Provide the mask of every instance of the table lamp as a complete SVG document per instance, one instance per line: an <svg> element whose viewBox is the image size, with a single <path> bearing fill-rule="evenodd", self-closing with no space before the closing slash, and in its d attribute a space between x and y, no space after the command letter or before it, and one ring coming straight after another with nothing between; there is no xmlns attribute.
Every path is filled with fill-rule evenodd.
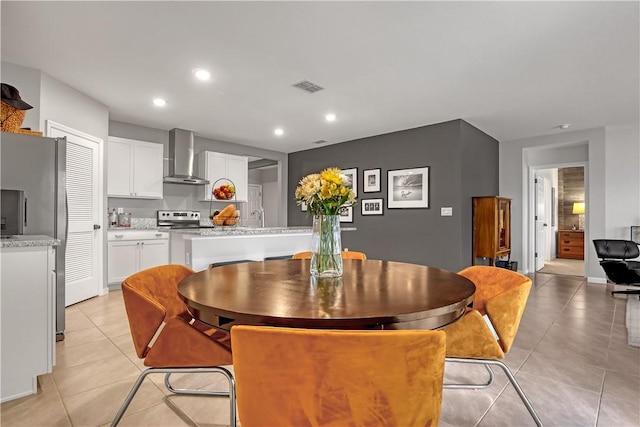
<svg viewBox="0 0 640 427"><path fill-rule="evenodd" d="M578 230L583 230L584 228L584 222L583 215L585 212L585 202L574 202L573 205L572 213L574 214L578 214L579 215L579 219Z"/></svg>

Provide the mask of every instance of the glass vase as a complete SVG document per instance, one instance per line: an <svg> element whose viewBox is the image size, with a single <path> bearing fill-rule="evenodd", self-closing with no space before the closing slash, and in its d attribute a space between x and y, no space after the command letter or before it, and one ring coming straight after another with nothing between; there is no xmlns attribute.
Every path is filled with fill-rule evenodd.
<svg viewBox="0 0 640 427"><path fill-rule="evenodd" d="M312 254L310 264L311 275L315 277L341 277L343 273L343 266L341 254L341 240L339 215L314 215L313 219L312 240Z"/></svg>

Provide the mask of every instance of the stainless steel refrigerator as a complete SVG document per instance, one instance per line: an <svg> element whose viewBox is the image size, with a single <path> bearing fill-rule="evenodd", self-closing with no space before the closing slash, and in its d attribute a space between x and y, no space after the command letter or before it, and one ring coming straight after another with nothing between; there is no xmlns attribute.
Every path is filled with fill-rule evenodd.
<svg viewBox="0 0 640 427"><path fill-rule="evenodd" d="M67 145L66 138L48 138L1 132L0 138L0 187L4 190L22 190L24 199L22 234L27 235L48 235L60 240L61 244L55 247L56 251L56 340L64 339L65 321L65 254L68 222L66 196L66 153Z"/></svg>

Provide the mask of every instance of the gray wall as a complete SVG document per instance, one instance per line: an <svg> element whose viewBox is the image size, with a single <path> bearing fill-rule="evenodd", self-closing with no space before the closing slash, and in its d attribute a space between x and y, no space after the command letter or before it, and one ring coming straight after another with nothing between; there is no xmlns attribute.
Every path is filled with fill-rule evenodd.
<svg viewBox="0 0 640 427"><path fill-rule="evenodd" d="M471 197L477 195L498 195L498 142L461 119L449 122L376 136L289 154L289 226L310 225L312 219L293 202L297 183L304 176L327 167L358 168L358 200L370 198L384 198L384 216L362 216L359 204L354 209L354 223L342 225L356 227L357 231L342 232L343 247L366 252L369 258L409 262L456 271L471 264ZM430 166L429 187L430 209L387 209L387 170ZM362 193L363 170L381 168L381 193ZM453 216L443 218L440 214L440 207L453 207Z"/></svg>

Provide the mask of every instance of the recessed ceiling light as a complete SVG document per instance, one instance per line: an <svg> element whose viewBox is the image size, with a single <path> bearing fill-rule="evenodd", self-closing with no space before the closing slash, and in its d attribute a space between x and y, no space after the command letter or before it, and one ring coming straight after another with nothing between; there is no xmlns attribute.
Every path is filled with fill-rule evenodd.
<svg viewBox="0 0 640 427"><path fill-rule="evenodd" d="M274 134L278 136L282 136L284 134L284 130L281 128L277 128L274 130Z"/></svg>
<svg viewBox="0 0 640 427"><path fill-rule="evenodd" d="M332 122L336 120L336 114L332 113L329 113L325 115L325 120L329 122Z"/></svg>
<svg viewBox="0 0 640 427"><path fill-rule="evenodd" d="M198 79L202 81L205 81L210 79L210 74L207 70L203 69L194 69L193 72L194 76Z"/></svg>
<svg viewBox="0 0 640 427"><path fill-rule="evenodd" d="M566 124L562 124L558 126L559 128L565 130L563 129L568 129L571 125L567 123Z"/></svg>
<svg viewBox="0 0 640 427"><path fill-rule="evenodd" d="M157 98L153 100L154 105L161 107L166 105L166 101L164 99L160 98Z"/></svg>

